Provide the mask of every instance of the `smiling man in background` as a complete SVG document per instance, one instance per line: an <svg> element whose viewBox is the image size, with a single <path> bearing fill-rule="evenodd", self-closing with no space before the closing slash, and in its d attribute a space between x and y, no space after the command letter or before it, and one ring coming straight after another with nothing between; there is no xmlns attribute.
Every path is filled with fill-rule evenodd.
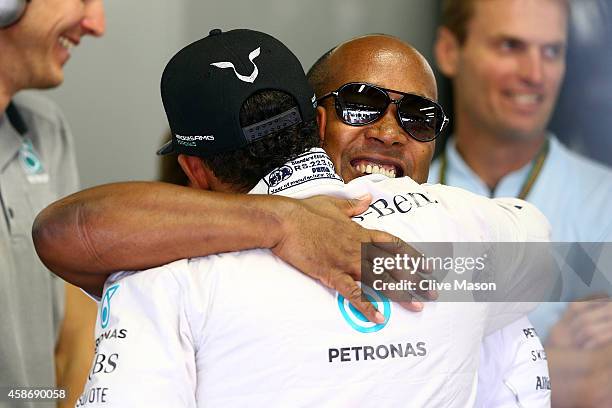
<svg viewBox="0 0 612 408"><path fill-rule="evenodd" d="M547 129L564 76L569 2L564 0L446 0L443 6L443 15L435 50L439 69L453 81L455 126L454 133L441 157L432 166L430 181L461 187L486 196L497 197L514 196L528 200L541 209L551 222L553 241L576 242L612 242L612 172L603 166L575 154L562 145ZM540 335L545 339L553 386L553 405L558 406L606 406L612 404L612 388L601 385L602 378L609 378L612 370L612 304L607 297L605 301L572 304L564 314L566 303L546 303L530 315ZM576 273L564 274L562 300L570 301L593 294L584 280L578 277L593 275L593 267L585 263L573 266ZM581 109L580 101L575 101L576 109Z"/></svg>
<svg viewBox="0 0 612 408"><path fill-rule="evenodd" d="M0 227L0 330L3 334L0 344L0 385L3 393L31 387L57 387L65 389L67 397L61 404L73 405L85 380L93 349L91 338L96 306L76 288L65 283L48 272L36 256L31 237L32 224L36 213L52 201L78 189L78 179L71 134L59 109L50 101L34 94L16 94L22 90L51 88L60 85L64 78L63 67L70 57L71 51L85 35L102 36L105 28L103 0L0 0L0 200L2 208ZM56 405L52 402L16 400L4 395L0 398L0 406L39 407Z"/></svg>

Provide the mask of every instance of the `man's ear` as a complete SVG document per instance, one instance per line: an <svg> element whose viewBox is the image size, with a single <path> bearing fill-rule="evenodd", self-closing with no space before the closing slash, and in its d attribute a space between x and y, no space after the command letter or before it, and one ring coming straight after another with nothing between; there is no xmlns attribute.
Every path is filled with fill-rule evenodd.
<svg viewBox="0 0 612 408"><path fill-rule="evenodd" d="M178 161L182 169L187 176L190 182L190 185L196 188L206 190L210 190L211 178L211 173L205 166L200 157L192 156L181 154L178 157Z"/></svg>
<svg viewBox="0 0 612 408"><path fill-rule="evenodd" d="M325 108L321 106L318 106L316 112L316 118L319 130L319 136L321 144L322 146L324 142L327 118L327 113Z"/></svg>
<svg viewBox="0 0 612 408"><path fill-rule="evenodd" d="M447 27L440 27L437 32L437 36L434 48L435 56L439 70L447 77L452 78L457 74L458 64L460 49L460 45L458 40L454 33L452 33Z"/></svg>

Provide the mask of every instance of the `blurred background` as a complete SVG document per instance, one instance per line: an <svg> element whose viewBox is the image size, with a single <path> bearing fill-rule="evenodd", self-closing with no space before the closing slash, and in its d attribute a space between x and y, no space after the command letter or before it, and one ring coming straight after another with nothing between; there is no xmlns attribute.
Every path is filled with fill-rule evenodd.
<svg viewBox="0 0 612 408"><path fill-rule="evenodd" d="M158 158L154 155L168 129L159 94L159 80L165 64L173 54L185 45L204 36L212 29L252 28L272 34L288 45L298 55L306 71L318 57L337 43L358 35L370 33L385 33L395 35L415 45L433 65L432 48L440 7L438 0L386 0L379 2L368 0L171 0L105 0L107 19L107 34L100 40L85 39L85 45L75 49L66 69L66 82L61 88L46 93L60 104L70 123L76 140L78 164L83 187L120 180L151 180L157 177ZM575 149L600 161L612 164L612 137L608 134L612 128L612 0L575 0L571 28L567 77L552 127L563 141ZM452 112L448 103L450 96L447 82L439 78L440 99L447 111Z"/></svg>

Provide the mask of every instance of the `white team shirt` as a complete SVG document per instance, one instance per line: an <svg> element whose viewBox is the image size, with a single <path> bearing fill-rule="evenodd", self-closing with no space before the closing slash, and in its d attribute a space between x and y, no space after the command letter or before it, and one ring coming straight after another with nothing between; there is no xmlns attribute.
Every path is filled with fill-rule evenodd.
<svg viewBox="0 0 612 408"><path fill-rule="evenodd" d="M209 406L470 406L476 403L480 349L484 336L519 319L535 304L429 302L421 313L411 313L393 303L379 301L377 307L388 319L382 326L366 322L338 294L290 267L266 250L253 250L175 262L143 273L118 273L107 281L96 328L96 355L87 386L78 406L204 407ZM364 226L384 230L408 242L456 241L519 242L547 240L549 232L548 223L535 207L516 199L492 201L455 188L420 185L409 179L391 179L375 175L359 178L346 185L334 172L332 163L322 150L316 148L266 176L250 193L281 194L298 198L321 194L355 198L369 192L374 198L371 208L356 220ZM507 370L503 367L491 367L492 376ZM517 271L516 280L534 279ZM509 335L502 339L510 344L516 336ZM492 351L503 341L491 342ZM494 398L493 391L485 399Z"/></svg>
<svg viewBox="0 0 612 408"><path fill-rule="evenodd" d="M475 406L480 408L501 407L513 408L550 407L551 403L550 394L551 387L546 356L543 346L532 324L525 317L486 337L480 352L480 363L477 401Z"/></svg>

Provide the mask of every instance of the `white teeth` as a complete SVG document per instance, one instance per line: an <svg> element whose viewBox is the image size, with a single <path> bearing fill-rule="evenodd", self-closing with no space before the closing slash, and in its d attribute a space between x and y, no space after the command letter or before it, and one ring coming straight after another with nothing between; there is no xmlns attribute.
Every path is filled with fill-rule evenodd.
<svg viewBox="0 0 612 408"><path fill-rule="evenodd" d="M375 164L367 164L361 163L353 167L358 171L363 174L380 174L390 178L396 178L396 170L394 169L387 170L383 167Z"/></svg>
<svg viewBox="0 0 612 408"><path fill-rule="evenodd" d="M60 36L58 41L60 45L69 51L76 45L71 41L65 37L61 36Z"/></svg>
<svg viewBox="0 0 612 408"><path fill-rule="evenodd" d="M522 104L532 104L537 103L538 99L538 95L532 94L525 94L521 95L515 95L513 98L517 103Z"/></svg>

